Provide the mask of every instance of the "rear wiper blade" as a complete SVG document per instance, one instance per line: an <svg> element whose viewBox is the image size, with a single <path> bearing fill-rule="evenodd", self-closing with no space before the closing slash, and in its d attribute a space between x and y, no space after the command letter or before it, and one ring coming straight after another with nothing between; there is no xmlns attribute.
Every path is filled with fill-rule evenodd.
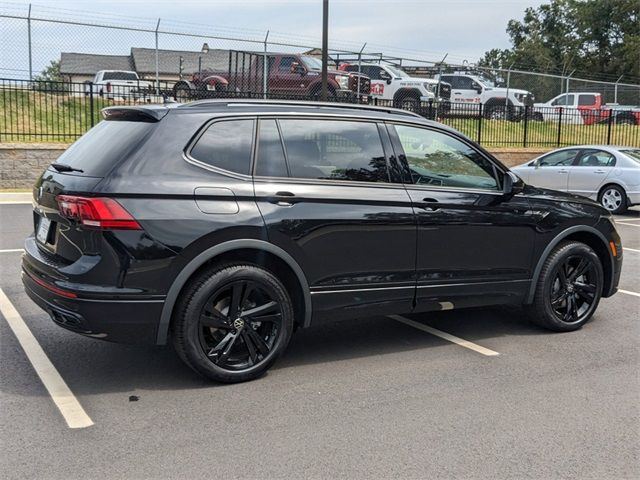
<svg viewBox="0 0 640 480"><path fill-rule="evenodd" d="M77 172L84 173L83 169L76 168L66 164L54 163L50 165L59 172Z"/></svg>

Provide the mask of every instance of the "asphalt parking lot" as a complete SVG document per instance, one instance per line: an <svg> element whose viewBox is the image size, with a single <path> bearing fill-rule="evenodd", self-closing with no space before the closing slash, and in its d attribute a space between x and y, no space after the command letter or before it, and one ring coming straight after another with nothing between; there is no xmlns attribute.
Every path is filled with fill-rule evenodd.
<svg viewBox="0 0 640 480"><path fill-rule="evenodd" d="M6 302L0 322L1 476L5 478L542 478L637 479L640 471L640 208L616 218L625 249L620 293L602 301L594 319L578 332L554 335L529 324L518 310L500 309L464 310L413 316L409 319L371 318L308 329L295 334L286 355L261 380L237 385L211 385L182 364L171 348L144 348L112 344L79 336L55 326L24 294L19 273L22 239L32 231L31 205L1 204L0 209L0 287L94 425L83 428L69 428L7 322Z"/></svg>

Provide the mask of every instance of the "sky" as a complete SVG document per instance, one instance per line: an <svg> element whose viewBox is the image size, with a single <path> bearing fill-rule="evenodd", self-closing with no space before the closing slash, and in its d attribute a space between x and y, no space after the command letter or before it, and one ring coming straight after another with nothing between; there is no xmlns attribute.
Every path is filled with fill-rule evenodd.
<svg viewBox="0 0 640 480"><path fill-rule="evenodd" d="M534 0L329 0L329 47L358 51L366 41L365 51L383 53L424 60L438 61L446 54L449 63L476 62L488 49L510 47L505 28L511 18L522 19L526 7L536 7L545 2ZM33 15L85 21L154 28L157 18L161 19L161 30L187 31L224 36L262 39L266 31L270 30L270 39L302 46L319 46L321 36L322 0L97 0L41 0L33 4ZM39 70L61 51L86 51L90 48L98 53L127 54L130 46L152 46L152 39L128 32L100 31L85 27L69 27L33 22L34 70ZM0 61L0 69L24 70L25 21L0 19L0 41L4 45ZM200 50L202 40L193 38L172 38L159 47L193 50ZM0 14L26 14L28 2L0 2ZM224 48L229 46L212 42L211 48Z"/></svg>

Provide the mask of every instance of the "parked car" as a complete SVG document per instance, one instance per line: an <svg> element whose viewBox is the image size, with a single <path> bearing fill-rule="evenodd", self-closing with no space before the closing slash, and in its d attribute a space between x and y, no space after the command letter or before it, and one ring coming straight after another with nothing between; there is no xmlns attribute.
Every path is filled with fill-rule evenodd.
<svg viewBox="0 0 640 480"><path fill-rule="evenodd" d="M35 234L26 239L22 268L26 293L62 327L91 337L120 342L158 344L172 342L181 358L198 373L224 383L258 378L283 353L295 328L360 317L434 311L501 304L524 305L534 322L554 331L577 330L591 318L601 298L616 293L622 261L622 246L610 213L590 199L527 185L486 151L458 132L407 111L335 103L205 100L178 106L111 107L102 111L105 119L83 136L40 176L33 189Z"/></svg>
<svg viewBox="0 0 640 480"><path fill-rule="evenodd" d="M143 99L151 95L153 86L150 82L144 81L139 78L137 73L132 71L110 70L101 70L96 73L93 80L90 84L86 84L86 94L92 93L111 99Z"/></svg>
<svg viewBox="0 0 640 480"><path fill-rule="evenodd" d="M535 103L533 109L533 120L559 122L571 124L589 125L608 122L611 115L613 123L635 125L640 124L640 107L628 105L604 104L600 93L588 92L573 92L559 95L544 103Z"/></svg>
<svg viewBox="0 0 640 480"><path fill-rule="evenodd" d="M463 116L478 115L480 103L482 107L483 116L488 119L496 119L519 120L524 113L524 107L534 103L534 95L530 92L521 89L496 87L492 81L478 74L468 74L464 72L455 72L436 76L436 78L451 84L452 93L451 98L451 113Z"/></svg>
<svg viewBox="0 0 640 480"><path fill-rule="evenodd" d="M176 83L174 87L175 98L180 101L203 97L203 90L228 91L237 93L264 94L264 54L253 52L229 51L228 69L217 72L210 70L194 75L191 80L184 79ZM318 58L306 55L285 53L268 53L266 92L272 97L294 97L319 99L321 94L321 62ZM370 80L366 75L329 69L328 74L328 99L354 101L366 103L370 92Z"/></svg>
<svg viewBox="0 0 640 480"><path fill-rule="evenodd" d="M511 169L526 182L536 186L574 193L596 200L613 213L623 213L630 206L640 204L640 149L631 147L616 147L601 145L585 145L562 148L552 151L526 163Z"/></svg>
<svg viewBox="0 0 640 480"><path fill-rule="evenodd" d="M371 79L371 97L375 99L389 100L393 102L394 107L416 111L421 102L435 101L442 105L445 111L448 111L451 94L451 84L427 78L412 77L407 73L398 67L385 64L373 64L369 63L353 64L345 63L340 65L339 70L354 72L360 71Z"/></svg>

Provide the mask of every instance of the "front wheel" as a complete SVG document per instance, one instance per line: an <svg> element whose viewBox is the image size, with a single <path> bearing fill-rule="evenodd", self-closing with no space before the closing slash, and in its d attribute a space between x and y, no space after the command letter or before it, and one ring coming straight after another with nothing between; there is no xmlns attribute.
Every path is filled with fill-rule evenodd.
<svg viewBox="0 0 640 480"><path fill-rule="evenodd" d="M191 283L178 307L172 328L172 337L174 346L181 359L195 371L208 378L219 382L234 383L255 379L267 371L286 348L293 330L294 316L291 300L282 283L268 271L253 265L238 264L204 272Z"/></svg>
<svg viewBox="0 0 640 480"><path fill-rule="evenodd" d="M591 318L597 307L602 294L604 278L602 265L596 253L588 246L579 242L570 241L560 243L552 252L545 262L537 282L533 304L527 307L530 319L535 323L545 328L559 332L573 331L579 329Z"/></svg>
<svg viewBox="0 0 640 480"><path fill-rule="evenodd" d="M607 185L600 193L598 199L601 205L613 214L620 214L625 212L628 206L625 191L620 187L616 185Z"/></svg>

